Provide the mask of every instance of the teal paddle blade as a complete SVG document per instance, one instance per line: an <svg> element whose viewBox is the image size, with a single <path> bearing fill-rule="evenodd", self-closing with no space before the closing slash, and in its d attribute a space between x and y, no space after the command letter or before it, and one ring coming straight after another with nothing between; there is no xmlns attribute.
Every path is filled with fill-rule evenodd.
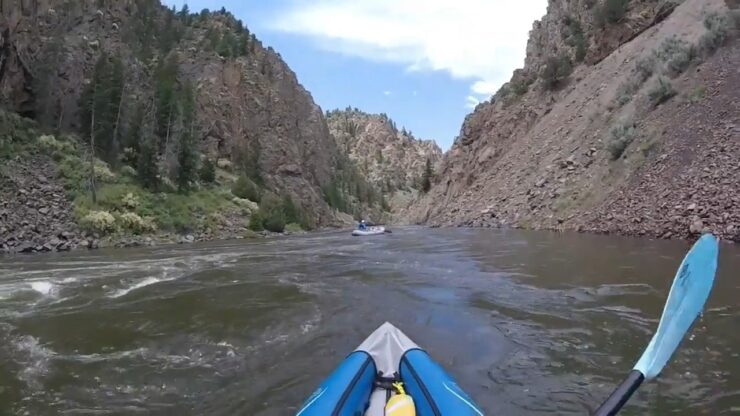
<svg viewBox="0 0 740 416"><path fill-rule="evenodd" d="M681 264L669 293L657 331L634 368L642 373L646 379L652 379L660 373L679 345L684 336L695 320L701 313L711 291L716 272L717 266L719 247L718 239L709 233L699 239L686 256Z"/></svg>

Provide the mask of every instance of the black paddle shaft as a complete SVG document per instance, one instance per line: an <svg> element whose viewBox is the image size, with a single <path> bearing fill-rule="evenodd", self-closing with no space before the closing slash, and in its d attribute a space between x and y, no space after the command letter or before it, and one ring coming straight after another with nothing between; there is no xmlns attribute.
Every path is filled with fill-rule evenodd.
<svg viewBox="0 0 740 416"><path fill-rule="evenodd" d="M592 416L612 416L617 414L618 412L638 388L645 379L644 375L638 370L632 370L627 377L622 383L599 408Z"/></svg>

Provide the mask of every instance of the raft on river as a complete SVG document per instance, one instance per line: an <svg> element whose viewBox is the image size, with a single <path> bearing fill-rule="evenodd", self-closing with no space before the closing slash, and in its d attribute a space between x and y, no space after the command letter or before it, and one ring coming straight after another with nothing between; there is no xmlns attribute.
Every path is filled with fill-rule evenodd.
<svg viewBox="0 0 740 416"><path fill-rule="evenodd" d="M372 226L364 230L358 229L353 230L352 233L353 236L369 236L383 234L386 232L385 227L381 226Z"/></svg>
<svg viewBox="0 0 740 416"><path fill-rule="evenodd" d="M297 416L361 415L372 416L441 415L476 416L484 414L445 371L423 350L392 324L386 322L370 335L358 348L345 358L337 368L306 401Z"/></svg>

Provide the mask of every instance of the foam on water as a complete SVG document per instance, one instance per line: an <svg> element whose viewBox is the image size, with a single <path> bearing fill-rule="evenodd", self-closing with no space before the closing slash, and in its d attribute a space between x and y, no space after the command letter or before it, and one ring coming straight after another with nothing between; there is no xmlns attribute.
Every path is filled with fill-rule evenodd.
<svg viewBox="0 0 740 416"><path fill-rule="evenodd" d="M133 291L147 286L162 282L170 281L175 279L175 277L164 277L160 278L152 277L149 277L137 282L130 286L119 289L109 296L111 298L118 298L124 296Z"/></svg>
<svg viewBox="0 0 740 416"><path fill-rule="evenodd" d="M37 281L30 284L30 285L33 290L45 296L52 296L56 293L56 289L55 285L48 281Z"/></svg>
<svg viewBox="0 0 740 416"><path fill-rule="evenodd" d="M27 334L16 339L11 343L19 356L19 361L25 366L18 375L18 378L26 383L32 389L39 389L43 388L40 379L50 372L49 366L51 359L57 354L52 350L42 345L38 339Z"/></svg>

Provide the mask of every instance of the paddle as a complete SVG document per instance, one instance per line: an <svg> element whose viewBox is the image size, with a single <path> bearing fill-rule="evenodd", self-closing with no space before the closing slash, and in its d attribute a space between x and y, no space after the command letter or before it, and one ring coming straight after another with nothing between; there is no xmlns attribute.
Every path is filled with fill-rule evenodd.
<svg viewBox="0 0 740 416"><path fill-rule="evenodd" d="M699 316L710 293L716 272L719 247L717 238L710 234L706 234L697 241L681 263L671 288L656 332L643 354L626 379L599 408L593 415L598 416L608 416L615 415L629 399L643 381L652 379L660 373L669 360L695 319Z"/></svg>

